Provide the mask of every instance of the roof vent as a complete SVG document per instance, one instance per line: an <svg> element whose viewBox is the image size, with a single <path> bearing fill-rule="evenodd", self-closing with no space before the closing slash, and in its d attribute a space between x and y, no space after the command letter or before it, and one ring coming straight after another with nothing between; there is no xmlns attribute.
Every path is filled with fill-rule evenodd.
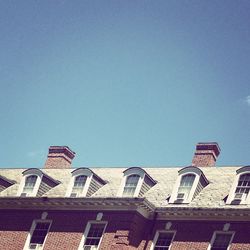
<svg viewBox="0 0 250 250"><path fill-rule="evenodd" d="M192 161L192 165L198 167L208 167L215 166L216 160L220 153L220 149L219 145L215 142L205 142L207 143L201 142L196 145L196 150Z"/></svg>
<svg viewBox="0 0 250 250"><path fill-rule="evenodd" d="M75 155L75 151L74 153L69 147L65 146L50 146L49 149L48 156L45 164L45 168L54 168L58 169L69 168L71 167L71 163Z"/></svg>

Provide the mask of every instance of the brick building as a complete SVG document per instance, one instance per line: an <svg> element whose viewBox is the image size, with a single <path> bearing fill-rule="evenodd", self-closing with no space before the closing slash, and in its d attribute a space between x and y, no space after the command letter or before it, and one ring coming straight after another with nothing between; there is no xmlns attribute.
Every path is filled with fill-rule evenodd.
<svg viewBox="0 0 250 250"><path fill-rule="evenodd" d="M198 143L196 149L191 166L183 167L146 168L132 167L127 169L115 168L72 168L71 163L74 157L75 153L65 146L53 146L49 148L48 158L43 168L17 169L0 169L0 250L34 249L53 250L76 250L80 249L89 250L96 249L127 250L133 249L148 250L229 250L250 250L250 195L248 195L250 187L250 166L239 166L217 167L215 165L220 149L217 143Z"/></svg>

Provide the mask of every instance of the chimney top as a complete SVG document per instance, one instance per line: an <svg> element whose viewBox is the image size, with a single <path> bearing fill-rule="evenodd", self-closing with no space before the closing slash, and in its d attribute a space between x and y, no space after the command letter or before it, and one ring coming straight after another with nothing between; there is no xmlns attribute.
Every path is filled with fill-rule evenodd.
<svg viewBox="0 0 250 250"><path fill-rule="evenodd" d="M204 166L215 166L216 160L220 153L220 148L217 142L199 142L196 146L196 150L192 161L192 165L195 166L203 167Z"/></svg>
<svg viewBox="0 0 250 250"><path fill-rule="evenodd" d="M73 159L75 155L75 152L71 150L68 146L50 146L49 149L49 154L54 153L62 153L64 154L71 159Z"/></svg>
<svg viewBox="0 0 250 250"><path fill-rule="evenodd" d="M68 146L50 146L49 149L48 156L45 164L45 168L69 168L71 167L71 163L73 159L75 156L75 152L71 150Z"/></svg>

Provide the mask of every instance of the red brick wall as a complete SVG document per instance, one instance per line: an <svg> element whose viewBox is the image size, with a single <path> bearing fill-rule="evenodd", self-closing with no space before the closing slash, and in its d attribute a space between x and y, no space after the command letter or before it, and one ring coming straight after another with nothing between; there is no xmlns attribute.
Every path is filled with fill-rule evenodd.
<svg viewBox="0 0 250 250"><path fill-rule="evenodd" d="M131 250L135 249L144 250L149 250L156 231L161 230L165 228L166 221L159 221L155 222L146 220L139 214L132 212L110 212L104 211L102 221L109 221L102 240L100 250ZM77 250L79 246L85 228L89 220L95 220L98 212L90 211L48 211L47 219L52 219L52 224L45 245L44 250L63 250ZM18 250L23 248L31 226L34 219L40 219L43 211L0 211L0 245L2 250ZM177 232L171 250L207 250L210 241L214 231L223 229L223 225L227 222L185 221L176 221L170 220L172 223L170 230L176 230ZM243 223L231 222L230 231L236 231L231 249L229 250L250 250L250 223Z"/></svg>

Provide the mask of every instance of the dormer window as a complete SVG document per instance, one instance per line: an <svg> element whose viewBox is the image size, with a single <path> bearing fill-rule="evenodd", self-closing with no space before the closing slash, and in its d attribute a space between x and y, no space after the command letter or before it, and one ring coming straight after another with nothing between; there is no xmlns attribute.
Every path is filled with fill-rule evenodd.
<svg viewBox="0 0 250 250"><path fill-rule="evenodd" d="M179 188L178 189L177 199L179 199L183 200L187 199L190 193L195 179L195 175L193 174L189 174L182 176Z"/></svg>
<svg viewBox="0 0 250 250"><path fill-rule="evenodd" d="M190 203L192 200L194 198L199 194L204 187L208 185L208 181L203 173L198 167L190 166L191 167L186 167L180 170L179 171L179 175L174 186L174 188L170 198L169 203Z"/></svg>
<svg viewBox="0 0 250 250"><path fill-rule="evenodd" d="M32 169L28 169L23 172L23 177L19 186L18 195L22 197L31 196L35 196L39 197L42 196L48 191L52 188L58 185L60 182L52 178L38 169L30 168Z"/></svg>
<svg viewBox="0 0 250 250"><path fill-rule="evenodd" d="M229 195L227 199L226 204L232 204L236 205L241 204L250 204L250 198L249 194L250 186L250 166L246 166L241 168L236 171L237 175L234 181L230 191Z"/></svg>
<svg viewBox="0 0 250 250"><path fill-rule="evenodd" d="M27 176L25 179L25 184L23 189L23 193L22 191L21 196L27 196L31 195L33 191L37 180L37 176L35 175L29 175L31 176Z"/></svg>
<svg viewBox="0 0 250 250"><path fill-rule="evenodd" d="M66 195L68 197L74 198L79 197L88 197L95 193L101 187L107 183L98 176L91 170L87 168L79 168L72 171L72 177L70 181Z"/></svg>
<svg viewBox="0 0 250 250"><path fill-rule="evenodd" d="M82 194L84 189L85 184L87 179L87 176L85 175L80 175L75 177L73 186L72 191L70 196L73 197L77 197L77 196Z"/></svg>
<svg viewBox="0 0 250 250"><path fill-rule="evenodd" d="M133 197L134 194L136 190L136 188L138 184L140 177L139 175L134 174L129 176L126 179L126 181L123 192L123 196L129 196Z"/></svg>
<svg viewBox="0 0 250 250"><path fill-rule="evenodd" d="M250 186L250 173L246 174L242 174L239 179L236 189L235 194L235 199L246 199L247 196L249 192Z"/></svg>
<svg viewBox="0 0 250 250"><path fill-rule="evenodd" d="M118 191L118 196L129 197L140 197L144 195L148 190L156 184L156 180L155 182L150 175L144 170L138 167L133 167L128 169L123 172L124 174L120 187Z"/></svg>

